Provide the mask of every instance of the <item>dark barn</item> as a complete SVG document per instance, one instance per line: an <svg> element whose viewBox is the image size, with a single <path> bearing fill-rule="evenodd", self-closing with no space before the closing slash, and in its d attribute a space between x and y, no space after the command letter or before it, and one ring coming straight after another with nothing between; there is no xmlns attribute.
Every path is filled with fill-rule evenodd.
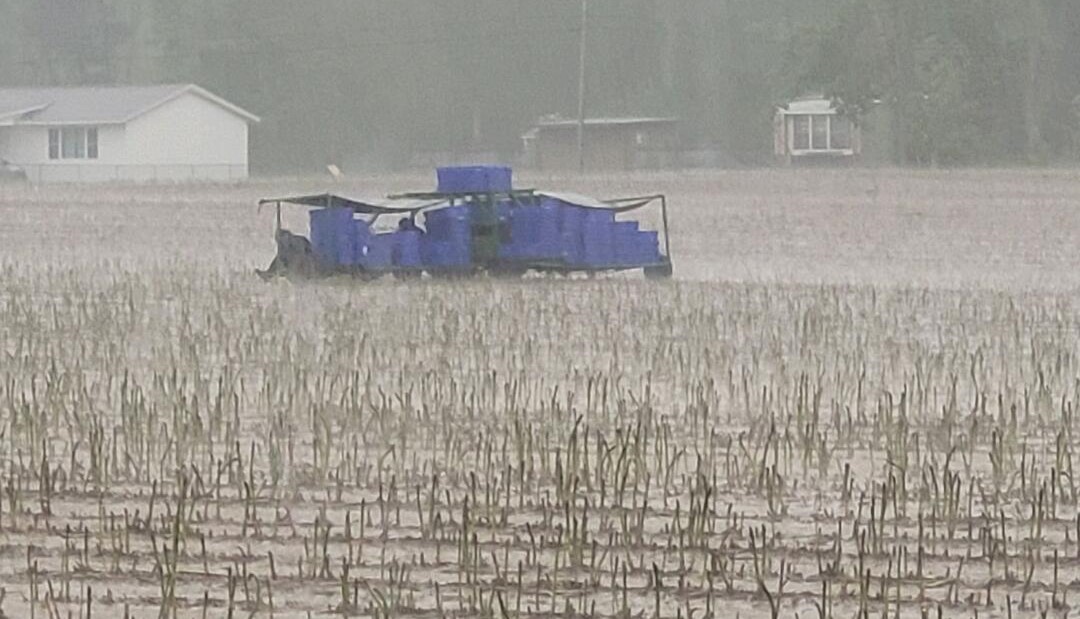
<svg viewBox="0 0 1080 619"><path fill-rule="evenodd" d="M677 162L678 136L678 120L671 118L593 118L585 120L584 133L586 170L625 170L658 169L671 167ZM546 117L523 136L526 165L535 169L548 171L577 170L580 164L578 145L578 120Z"/></svg>

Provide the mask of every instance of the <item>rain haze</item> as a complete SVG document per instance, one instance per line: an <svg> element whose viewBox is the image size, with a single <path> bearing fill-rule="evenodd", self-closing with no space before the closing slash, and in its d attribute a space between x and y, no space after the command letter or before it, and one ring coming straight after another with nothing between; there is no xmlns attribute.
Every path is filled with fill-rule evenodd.
<svg viewBox="0 0 1080 619"><path fill-rule="evenodd" d="M0 0L0 618L374 617L611 618L1068 617L1080 592L1080 492L1074 471L1080 372L1080 5L1072 0L187 0Z"/></svg>

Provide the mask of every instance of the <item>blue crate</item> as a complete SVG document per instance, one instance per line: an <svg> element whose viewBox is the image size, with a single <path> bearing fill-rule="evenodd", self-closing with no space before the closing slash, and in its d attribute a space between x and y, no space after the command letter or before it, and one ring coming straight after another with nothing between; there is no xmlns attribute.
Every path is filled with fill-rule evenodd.
<svg viewBox="0 0 1080 619"><path fill-rule="evenodd" d="M539 222L537 232L537 238L533 251L536 258L544 260L556 260L562 258L563 247L560 224L562 205L554 201L545 201L540 207Z"/></svg>
<svg viewBox="0 0 1080 619"><path fill-rule="evenodd" d="M560 219L559 223L561 256L564 261L572 265L581 265L584 260L584 233L585 209L574 205L564 204L560 210Z"/></svg>
<svg viewBox="0 0 1080 619"><path fill-rule="evenodd" d="M528 260L554 260L562 258L562 246L560 230L560 216L561 204L551 199L539 205L522 206L514 210L510 216L509 228L510 232L509 238L500 249L500 257Z"/></svg>
<svg viewBox="0 0 1080 619"><path fill-rule="evenodd" d="M464 266L470 263L471 257L471 236L469 210L467 206L456 206L431 211L426 214L427 234L423 235L420 246L422 264L437 267Z"/></svg>
<svg viewBox="0 0 1080 619"><path fill-rule="evenodd" d="M528 244L525 240L531 232L525 222L528 218L527 207L507 205L505 208L500 205L499 215L500 235L499 257L513 260L520 259Z"/></svg>
<svg viewBox="0 0 1080 619"><path fill-rule="evenodd" d="M354 263L357 249L358 231L355 224L353 210L346 208L326 208L312 210L309 215L312 248L317 257L326 264L336 266L347 266Z"/></svg>
<svg viewBox="0 0 1080 619"><path fill-rule="evenodd" d="M349 266L364 265L369 249L369 245L373 235L370 229L368 222L361 220L354 221L355 233L355 239L352 245L352 253L348 264Z"/></svg>
<svg viewBox="0 0 1080 619"><path fill-rule="evenodd" d="M591 221L587 216L583 226L583 244L582 265L590 267L607 267L615 264L614 227L611 223L601 220Z"/></svg>
<svg viewBox="0 0 1080 619"><path fill-rule="evenodd" d="M527 206L523 206L515 211L511 217L511 243L520 249L523 250L534 244L537 239L537 229L539 222L539 211L535 207Z"/></svg>
<svg viewBox="0 0 1080 619"><path fill-rule="evenodd" d="M468 248L459 244L441 241L425 237L421 240L420 249L423 265L428 268L436 270L463 267L470 265L470 253Z"/></svg>
<svg viewBox="0 0 1080 619"><path fill-rule="evenodd" d="M615 264L614 231L614 214L611 210L592 208L585 208L582 226L583 244L582 262L585 266L594 267L606 267Z"/></svg>
<svg viewBox="0 0 1080 619"><path fill-rule="evenodd" d="M394 234L390 233L371 235L367 240L363 247L362 253L358 261L360 265L366 268L375 270L384 269L391 267L393 263Z"/></svg>
<svg viewBox="0 0 1080 619"><path fill-rule="evenodd" d="M438 268L467 265L471 257L471 235L467 213L461 206L432 212L426 216L427 233L422 236L419 243L421 261L423 265Z"/></svg>
<svg viewBox="0 0 1080 619"><path fill-rule="evenodd" d="M456 194L471 193L492 193L497 192L504 193L512 190L512 169L504 166L488 166L465 166L443 167L437 168L438 188L439 193L452 193Z"/></svg>
<svg viewBox="0 0 1080 619"><path fill-rule="evenodd" d="M470 225L469 210L467 206L455 206L429 211L425 215L426 236L439 241L450 242L460 242L463 238L467 239L470 234L469 229Z"/></svg>
<svg viewBox="0 0 1080 619"><path fill-rule="evenodd" d="M615 263L624 266L634 265L640 263L640 249L638 223L634 221L626 221L624 222L615 222L613 228L615 252Z"/></svg>
<svg viewBox="0 0 1080 619"><path fill-rule="evenodd" d="M640 234L640 244L641 258L643 262L659 263L661 259L660 247L659 242L658 233L654 231L645 231Z"/></svg>
<svg viewBox="0 0 1080 619"><path fill-rule="evenodd" d="M584 218L587 223L598 224L604 223L609 224L615 223L615 212L609 209L586 207L581 207L584 213Z"/></svg>

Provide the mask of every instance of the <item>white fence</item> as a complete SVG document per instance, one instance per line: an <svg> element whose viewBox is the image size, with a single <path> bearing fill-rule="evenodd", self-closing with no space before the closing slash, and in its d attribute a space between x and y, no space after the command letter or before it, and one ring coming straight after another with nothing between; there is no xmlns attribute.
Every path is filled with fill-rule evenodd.
<svg viewBox="0 0 1080 619"><path fill-rule="evenodd" d="M248 169L247 165L223 164L191 165L120 165L98 164L55 163L57 164L34 164L22 166L31 182L38 183L73 183L118 182L152 183L157 182L220 181L242 180L248 178Z"/></svg>

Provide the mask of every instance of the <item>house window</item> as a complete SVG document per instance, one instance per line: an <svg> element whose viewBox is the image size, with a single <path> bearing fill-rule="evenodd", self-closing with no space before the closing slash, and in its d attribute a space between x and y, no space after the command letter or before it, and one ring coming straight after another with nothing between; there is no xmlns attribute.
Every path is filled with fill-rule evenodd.
<svg viewBox="0 0 1080 619"><path fill-rule="evenodd" d="M48 146L49 152L49 159L52 160L59 159L60 155L60 131L57 129L50 129L48 133L49 142Z"/></svg>
<svg viewBox="0 0 1080 619"><path fill-rule="evenodd" d="M96 128L89 128L86 130L87 158L92 159L98 159L98 132Z"/></svg>
<svg viewBox="0 0 1080 619"><path fill-rule="evenodd" d="M99 154L98 137L98 128L72 127L49 130L49 159L97 159Z"/></svg>

